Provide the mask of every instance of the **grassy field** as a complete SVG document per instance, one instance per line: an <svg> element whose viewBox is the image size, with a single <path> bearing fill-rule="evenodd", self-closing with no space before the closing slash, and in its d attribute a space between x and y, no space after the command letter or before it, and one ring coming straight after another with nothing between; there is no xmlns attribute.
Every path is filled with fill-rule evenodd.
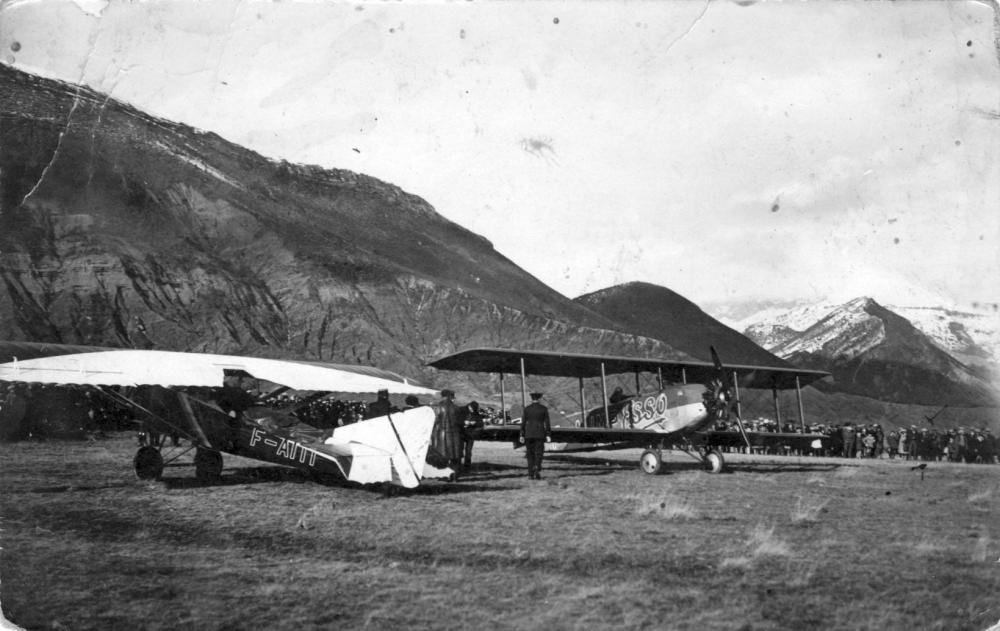
<svg viewBox="0 0 1000 631"><path fill-rule="evenodd" d="M192 466L169 466L161 483L138 482L129 470L134 440L124 435L92 443L27 443L0 445L0 602L7 620L28 629L308 629L313 628L432 629L987 629L1000 619L1000 467L930 463L923 478L906 463L732 456L730 473L709 476L682 454L671 455L668 473L650 478L636 470L637 451L547 458L544 481L526 480L523 455L504 444L477 445L478 468L459 484L438 483L393 496L356 488L317 485L298 472L227 456L223 481L210 487L195 483Z"/></svg>

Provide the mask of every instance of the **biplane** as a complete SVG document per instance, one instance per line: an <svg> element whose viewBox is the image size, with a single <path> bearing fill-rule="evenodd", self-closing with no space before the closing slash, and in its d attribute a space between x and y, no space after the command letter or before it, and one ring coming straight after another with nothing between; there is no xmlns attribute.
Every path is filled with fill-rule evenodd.
<svg viewBox="0 0 1000 631"><path fill-rule="evenodd" d="M436 369L497 374L499 378L501 409L506 409L505 374L520 375L522 409L526 402L528 375L579 379L579 419L571 426L553 425L551 436L554 450L573 451L643 448L638 464L644 473L655 474L662 470L664 449L677 448L694 457L710 472L720 473L725 465L722 448L743 445L750 448L778 445L795 449L819 449L824 435L806 433L800 388L830 375L821 371L776 366L724 365L715 350L711 348L712 362L671 361L643 358L487 348L466 349L438 359L428 364ZM741 388L772 389L777 419L781 419L778 391L794 388L797 392L801 432L747 432L743 422L739 396ZM519 428L515 417L511 423L485 425L475 440L518 442ZM608 397L607 379L610 375L635 374L635 393L618 398ZM601 379L600 406L587 410L584 379ZM737 432L715 430L716 423L735 417ZM640 374L655 375L655 385L643 392Z"/></svg>
<svg viewBox="0 0 1000 631"><path fill-rule="evenodd" d="M295 391L309 400L329 394L373 394L382 390L401 395L433 395L437 393L394 373L370 367L183 352L122 349L21 342L0 342L0 383L40 384L91 389L130 409L151 441L138 449L132 464L139 479L159 479L166 465L194 448L195 475L204 481L220 477L223 467L223 453L304 469L320 478L328 476L357 483L387 483L410 488L418 486L423 477L446 477L453 472L425 463L436 415L432 408L426 406L325 430L302 422L292 410L263 405L240 385L250 379L269 394ZM168 447L162 437L171 435L188 439L186 447Z"/></svg>

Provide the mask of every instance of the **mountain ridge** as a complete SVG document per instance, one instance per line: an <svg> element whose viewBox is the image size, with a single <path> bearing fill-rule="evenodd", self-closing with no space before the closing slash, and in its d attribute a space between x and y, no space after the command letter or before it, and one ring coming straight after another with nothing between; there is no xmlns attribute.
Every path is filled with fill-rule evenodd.
<svg viewBox="0 0 1000 631"><path fill-rule="evenodd" d="M91 89L40 78L0 64L0 293L0 337L125 347L153 347L369 363L407 374L433 376L424 361L468 345L515 346L542 344L568 351L641 354L680 359L688 357L665 342L616 331L615 323L562 296L494 250L488 240L442 217L424 199L367 175L268 159L211 133L154 117Z"/></svg>
<svg viewBox="0 0 1000 631"><path fill-rule="evenodd" d="M665 287L643 282L633 281L582 295L573 300L619 323L630 331L657 339L670 339L675 347L703 361L712 361L708 345L714 346L724 361L736 364L765 365L783 368L792 368L791 364L762 348L739 332L733 330L706 313L693 302Z"/></svg>
<svg viewBox="0 0 1000 631"><path fill-rule="evenodd" d="M489 396L497 390L494 377L451 373L443 376L424 366L427 360L468 347L480 346L636 356L679 360L706 359L708 343L718 345L725 361L774 365L779 359L750 343L671 290L641 283L631 285L646 292L646 299L619 301L648 310L640 316L597 307L599 294L614 295L612 287L574 301L559 294L494 250L488 240L442 217L424 199L368 175L272 160L206 132L149 115L92 90L40 78L0 64L0 298L0 338L239 354L369 364Z"/></svg>
<svg viewBox="0 0 1000 631"><path fill-rule="evenodd" d="M820 388L870 396L886 401L919 403L927 405L955 404L958 400L975 405L996 405L997 393L974 372L944 350L908 320L866 296L840 305L801 332L782 324L767 325L763 323L747 328L747 333L778 355L800 365L827 370L833 374L832 384L819 384Z"/></svg>

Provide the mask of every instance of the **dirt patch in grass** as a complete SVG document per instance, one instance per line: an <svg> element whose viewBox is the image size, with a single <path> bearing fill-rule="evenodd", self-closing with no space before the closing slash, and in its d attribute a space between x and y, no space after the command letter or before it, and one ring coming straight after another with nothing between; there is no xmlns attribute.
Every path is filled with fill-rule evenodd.
<svg viewBox="0 0 1000 631"><path fill-rule="evenodd" d="M902 628L978 629L1000 621L1000 517L993 466L933 464L922 477L897 463L729 455L731 474L708 475L684 456L667 455L664 475L648 476L636 470L637 451L547 458L543 481L526 480L523 454L504 445L476 445L477 467L457 484L437 483L394 495L354 487L318 485L298 472L229 457L220 483L199 486L189 465L168 468L164 482L135 482L129 468L134 447L131 437L123 436L93 444L41 443L0 446L0 604L7 619L28 629L421 628L685 629Z"/></svg>

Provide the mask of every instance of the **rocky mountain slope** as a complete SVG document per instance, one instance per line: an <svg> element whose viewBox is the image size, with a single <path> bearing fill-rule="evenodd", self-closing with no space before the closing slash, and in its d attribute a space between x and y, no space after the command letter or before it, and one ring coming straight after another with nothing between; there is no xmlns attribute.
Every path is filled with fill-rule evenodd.
<svg viewBox="0 0 1000 631"><path fill-rule="evenodd" d="M935 342L938 346L969 367L985 377L992 379L1000 375L1000 314L994 310L984 309L978 311L951 309L939 307L922 307L887 305L887 308L904 317Z"/></svg>
<svg viewBox="0 0 1000 631"><path fill-rule="evenodd" d="M709 345L714 345L724 361L737 364L754 364L784 367L789 367L788 363L762 348L742 334L735 331L708 315L692 302L667 288L647 283L632 282L580 296L575 301L608 318L621 324L627 331L658 339L670 340L672 346L704 361L711 361Z"/></svg>
<svg viewBox="0 0 1000 631"><path fill-rule="evenodd" d="M494 250L490 242L441 217L427 202L390 184L356 173L272 161L214 135L153 117L89 89L45 79L0 66L0 338L117 346L162 348L365 363L433 379L425 360L468 346L510 346L679 358L688 356L664 342L626 333L605 317L553 291Z"/></svg>
<svg viewBox="0 0 1000 631"><path fill-rule="evenodd" d="M983 374L997 373L1000 366L1000 314L993 305L982 305L975 309L962 309L932 306L904 306L886 303L885 308L904 317L938 346L969 367ZM823 301L816 303L795 302L751 304L713 304L708 310L722 322L735 330L744 332L766 348L773 348L793 334L801 332L841 306L839 302Z"/></svg>
<svg viewBox="0 0 1000 631"><path fill-rule="evenodd" d="M908 320L868 298L859 298L833 309L813 324L798 332L793 326L801 322L801 314L791 314L779 322L761 323L747 329L746 334L776 354L798 365L827 370L833 373L833 381L818 385L830 391L858 394L886 401L916 403L927 405L996 405L996 392L973 371L943 350Z"/></svg>
<svg viewBox="0 0 1000 631"><path fill-rule="evenodd" d="M488 241L441 217L427 202L390 184L359 174L272 161L209 133L153 117L89 89L43 79L0 64L0 338L115 346L220 352L370 364L464 389L467 396L494 393L492 381L455 373L437 374L423 365L429 359L469 346L497 346L684 359L705 358L705 339L717 344L727 361L774 364L774 358L720 329L695 306L669 291L639 284L596 294L576 302L556 293L496 252Z"/></svg>

